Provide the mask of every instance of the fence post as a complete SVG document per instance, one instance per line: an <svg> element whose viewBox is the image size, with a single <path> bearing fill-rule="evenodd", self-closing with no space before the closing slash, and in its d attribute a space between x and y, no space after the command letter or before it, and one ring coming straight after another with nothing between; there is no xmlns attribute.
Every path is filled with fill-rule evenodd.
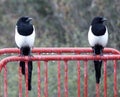
<svg viewBox="0 0 120 97"><path fill-rule="evenodd" d="M64 70L64 93L65 91L64 97L68 97L68 65L67 61L65 61Z"/></svg>
<svg viewBox="0 0 120 97"><path fill-rule="evenodd" d="M25 97L28 97L28 61L25 61Z"/></svg>
<svg viewBox="0 0 120 97"><path fill-rule="evenodd" d="M40 73L40 69L41 65L40 67L40 61L38 61L38 66L37 70L38 76L38 97L41 97L41 82Z"/></svg>
<svg viewBox="0 0 120 97"><path fill-rule="evenodd" d="M7 88L8 88L7 75L7 66L4 66L4 97L8 97L8 92Z"/></svg>
<svg viewBox="0 0 120 97"><path fill-rule="evenodd" d="M2 97L1 90L2 92L1 87L2 87L1 82L1 78L0 81L0 97Z"/></svg>
<svg viewBox="0 0 120 97"><path fill-rule="evenodd" d="M45 61L44 64L44 97L48 97L48 61Z"/></svg>
<svg viewBox="0 0 120 97"><path fill-rule="evenodd" d="M105 60L104 63L104 97L107 97L107 60Z"/></svg>
<svg viewBox="0 0 120 97"><path fill-rule="evenodd" d="M88 97L88 67L87 60L85 60L84 63L84 97Z"/></svg>
<svg viewBox="0 0 120 97"><path fill-rule="evenodd" d="M77 84L78 92L77 90L78 94L78 97L80 97L80 61L77 61Z"/></svg>
<svg viewBox="0 0 120 97"><path fill-rule="evenodd" d="M19 77L19 82L18 80L19 84L19 97L22 97L22 74L20 65L18 69Z"/></svg>
<svg viewBox="0 0 120 97"><path fill-rule="evenodd" d="M60 61L58 61L58 97L61 97L61 70Z"/></svg>
<svg viewBox="0 0 120 97"><path fill-rule="evenodd" d="M118 61L114 60L114 97L118 97L118 96L117 83L117 62Z"/></svg>

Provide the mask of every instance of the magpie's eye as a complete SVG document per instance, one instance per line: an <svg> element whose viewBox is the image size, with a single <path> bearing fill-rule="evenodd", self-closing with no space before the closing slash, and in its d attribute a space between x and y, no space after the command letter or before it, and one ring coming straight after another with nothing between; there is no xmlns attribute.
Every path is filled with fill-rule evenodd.
<svg viewBox="0 0 120 97"><path fill-rule="evenodd" d="M26 22L27 22L28 18L25 17L21 19L21 21Z"/></svg>

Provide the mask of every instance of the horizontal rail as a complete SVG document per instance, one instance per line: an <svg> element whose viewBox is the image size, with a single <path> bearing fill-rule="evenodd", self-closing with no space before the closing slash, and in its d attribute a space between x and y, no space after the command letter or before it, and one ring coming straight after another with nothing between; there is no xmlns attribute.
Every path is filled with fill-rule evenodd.
<svg viewBox="0 0 120 97"><path fill-rule="evenodd" d="M83 48L77 48L79 47L74 48L70 47L72 48L66 48L68 47L62 48L39 48L35 47L37 48L33 48L32 53L91 53L92 51L93 50L89 47ZM0 54L15 53L20 53L20 50L17 48L3 48L5 49L0 49ZM104 50L104 54L105 53L120 54L120 52L118 50L111 48L105 48Z"/></svg>
<svg viewBox="0 0 120 97"><path fill-rule="evenodd" d="M23 57L19 56L10 56L5 58L0 61L0 72L2 68L2 67L9 62L14 61L27 61L31 60L36 61L46 61L61 60L67 60L65 61L72 60L120 60L120 55L105 55L101 56L97 55L99 56L87 55L36 55L32 57L26 56Z"/></svg>

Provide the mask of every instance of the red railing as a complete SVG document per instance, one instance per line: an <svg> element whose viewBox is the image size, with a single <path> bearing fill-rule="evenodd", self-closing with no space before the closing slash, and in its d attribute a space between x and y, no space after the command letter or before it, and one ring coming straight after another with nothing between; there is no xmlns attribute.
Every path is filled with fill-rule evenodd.
<svg viewBox="0 0 120 97"><path fill-rule="evenodd" d="M38 83L38 97L41 97L41 86L40 69L41 71L40 62L43 61L44 61L44 97L48 97L48 62L51 61L57 61L58 69L57 75L58 80L57 85L58 90L57 97L61 97L61 74L60 61L64 61L64 97L68 97L69 92L68 89L68 79L69 81L68 74L68 61L74 60L77 61L77 97L81 97L81 81L80 77L81 73L80 68L82 64L80 64L80 61L84 61L84 97L88 97L88 84L91 84L89 83L88 82L88 76L90 76L88 73L88 61L91 60L103 60L103 68L104 74L103 72L104 80L104 97L107 97L107 61L112 60L114 61L114 66L113 64L114 72L114 84L113 88L114 92L114 96L112 97L118 97L117 76L117 60L120 60L120 53L118 50L111 48L105 48L104 51L104 55L102 56L94 56L90 53L92 53L92 49L90 48L35 48L32 50L33 56L29 57L28 56L22 57L18 55L12 55L2 59L0 62L0 72L3 68L4 72L4 97L9 97L7 87L8 89L7 74L7 64L8 62L21 61L21 60L25 61L25 64L30 60L39 62L38 63L37 67ZM0 52L1 57L3 55L1 54L15 53L19 54L20 53L19 49L15 48L7 48L5 49L1 49ZM18 70L19 76L19 97L22 97L22 76L21 69L19 66L19 72ZM28 80L28 67L29 66L25 65L26 72L25 71L26 80L25 78L26 85L25 97L28 97ZM99 84L96 84L96 97L100 97L100 93Z"/></svg>

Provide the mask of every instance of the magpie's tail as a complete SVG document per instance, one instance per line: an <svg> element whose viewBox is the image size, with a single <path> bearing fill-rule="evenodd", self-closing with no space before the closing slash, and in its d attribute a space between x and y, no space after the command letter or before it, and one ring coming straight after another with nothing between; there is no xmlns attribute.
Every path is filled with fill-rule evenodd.
<svg viewBox="0 0 120 97"><path fill-rule="evenodd" d="M95 71L96 83L99 84L101 76L101 70L102 64L102 60L99 60L95 61L94 59L94 65Z"/></svg>
<svg viewBox="0 0 120 97"><path fill-rule="evenodd" d="M28 90L31 90L32 88L31 84L32 74L32 70L33 66L32 65L32 61L28 61ZM22 69L22 74L25 75L25 62L24 61L20 61L20 66Z"/></svg>

